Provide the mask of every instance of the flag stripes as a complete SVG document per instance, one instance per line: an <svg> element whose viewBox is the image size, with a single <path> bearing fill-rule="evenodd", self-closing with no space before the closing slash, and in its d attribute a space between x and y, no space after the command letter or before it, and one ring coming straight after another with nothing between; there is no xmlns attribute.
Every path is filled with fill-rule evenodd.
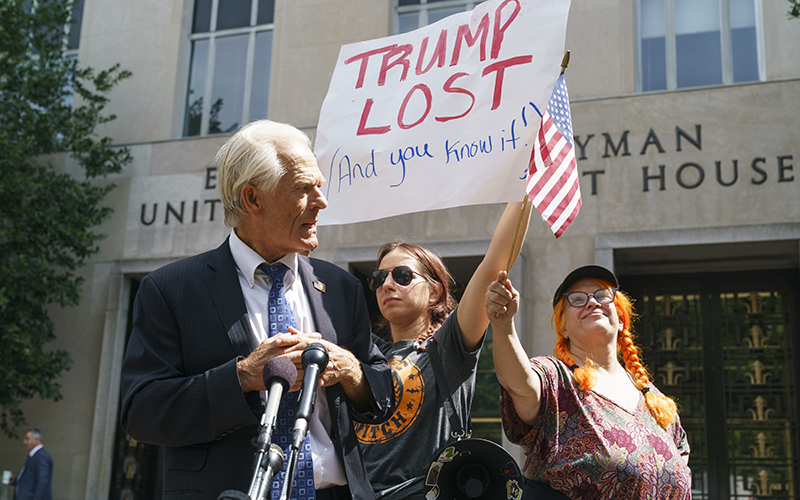
<svg viewBox="0 0 800 500"><path fill-rule="evenodd" d="M577 215L582 204L575 156L572 144L573 140L568 96L563 73L554 86L553 92L546 108L534 146L529 164L529 172L526 190L534 206L557 237L561 236Z"/></svg>

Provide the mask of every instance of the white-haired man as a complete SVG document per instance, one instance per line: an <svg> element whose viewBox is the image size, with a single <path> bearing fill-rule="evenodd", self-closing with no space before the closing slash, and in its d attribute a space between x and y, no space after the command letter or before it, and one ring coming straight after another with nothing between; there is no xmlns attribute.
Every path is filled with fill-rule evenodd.
<svg viewBox="0 0 800 500"><path fill-rule="evenodd" d="M299 486L292 489L292 498L342 499L373 499L373 495L353 429L349 406L376 419L385 418L391 406L391 376L385 360L371 340L367 310L360 282L337 266L304 256L316 247L318 213L328 205L321 189L324 179L316 163L308 136L291 126L264 120L246 125L223 146L215 159L226 224L233 228L227 240L215 250L168 265L143 278L134 304L134 326L122 369L122 426L135 439L164 446L164 497L216 499L223 490L234 489L246 492L252 475L253 439L257 434L265 386L261 374L265 363L277 355L287 357L300 367L300 355L309 342L320 341L328 347L330 360L323 374L309 433L313 466L313 490L310 497L298 497ZM278 331L269 316L271 290L290 304L297 327ZM292 390L300 389L301 374ZM281 269L280 276L273 276L274 269Z"/></svg>

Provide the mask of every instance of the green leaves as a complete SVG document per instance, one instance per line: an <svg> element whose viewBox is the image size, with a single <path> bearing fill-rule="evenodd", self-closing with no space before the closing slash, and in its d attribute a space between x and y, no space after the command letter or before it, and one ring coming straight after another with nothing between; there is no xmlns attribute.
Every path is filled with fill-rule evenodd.
<svg viewBox="0 0 800 500"><path fill-rule="evenodd" d="M116 66L102 71L78 67L75 59L64 56L64 28L71 20L72 2L60 0L38 0L34 9L25 0L1 0L0 7L0 343L0 430L11 438L17 434L16 428L26 422L19 403L35 396L56 401L61 398L58 378L72 363L65 350L47 350L47 344L55 339L54 328L46 307L55 304L65 307L77 305L81 295L81 280L74 272L99 250L98 243L104 236L95 228L111 215L111 208L101 206L104 197L114 188L114 184L94 182L99 178L119 171L132 160L127 148L114 148L110 138L96 136L94 129L116 117L102 113L109 100L108 93L122 80L132 75ZM54 153L67 153L79 163L85 175L82 179L60 172L42 159Z"/></svg>

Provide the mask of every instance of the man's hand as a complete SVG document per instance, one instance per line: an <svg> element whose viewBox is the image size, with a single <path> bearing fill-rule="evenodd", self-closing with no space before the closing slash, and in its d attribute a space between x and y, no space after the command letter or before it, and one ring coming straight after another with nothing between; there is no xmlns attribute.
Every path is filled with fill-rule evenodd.
<svg viewBox="0 0 800 500"><path fill-rule="evenodd" d="M363 373L360 362L352 352L340 346L325 340L319 340L329 351L329 360L325 370L320 377L319 386L329 386L340 383L351 405L359 411L369 411L372 397L371 389Z"/></svg>
<svg viewBox="0 0 800 500"><path fill-rule="evenodd" d="M294 363L298 370L298 376L296 382L288 391L298 391L302 385L303 373L301 355L307 345L321 339L321 334L315 332L311 333L302 333L290 327L288 333L275 335L265 340L247 357L237 362L237 368L242 389L245 393L253 391L266 389L262 377L264 365L268 360L278 356L284 356Z"/></svg>
<svg viewBox="0 0 800 500"><path fill-rule="evenodd" d="M327 348L329 355L329 360L327 365L319 380L319 386L329 386L339 383L346 385L358 385L363 380L363 373L361 369L360 363L353 353L348 350L330 342L324 341L317 341L321 343Z"/></svg>

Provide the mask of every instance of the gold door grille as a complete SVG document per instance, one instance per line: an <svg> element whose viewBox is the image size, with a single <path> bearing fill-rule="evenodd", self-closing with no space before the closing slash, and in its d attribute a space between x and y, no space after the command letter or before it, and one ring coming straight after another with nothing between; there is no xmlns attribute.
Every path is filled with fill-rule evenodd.
<svg viewBox="0 0 800 500"><path fill-rule="evenodd" d="M678 401L682 425L687 433L692 450L689 463L692 470L692 496L696 499L751 499L758 498L797 499L798 449L798 363L793 357L800 341L797 318L798 270L780 272L701 274L682 276L625 277L621 286L635 297L637 312L643 316L636 326L645 361L657 386Z"/></svg>

